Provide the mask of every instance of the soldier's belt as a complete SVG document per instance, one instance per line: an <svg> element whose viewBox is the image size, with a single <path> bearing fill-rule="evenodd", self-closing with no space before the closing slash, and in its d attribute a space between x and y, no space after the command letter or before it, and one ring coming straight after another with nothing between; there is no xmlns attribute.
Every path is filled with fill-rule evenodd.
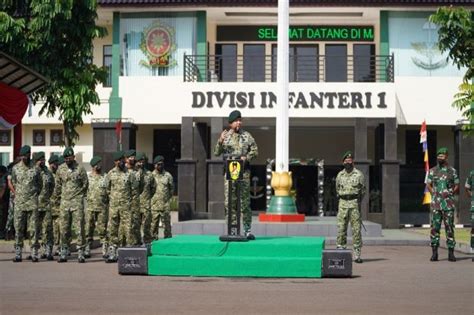
<svg viewBox="0 0 474 315"><path fill-rule="evenodd" d="M341 198L339 199L347 200L351 200L358 199L358 196L360 195L356 194L349 194L347 195L342 195L338 196Z"/></svg>

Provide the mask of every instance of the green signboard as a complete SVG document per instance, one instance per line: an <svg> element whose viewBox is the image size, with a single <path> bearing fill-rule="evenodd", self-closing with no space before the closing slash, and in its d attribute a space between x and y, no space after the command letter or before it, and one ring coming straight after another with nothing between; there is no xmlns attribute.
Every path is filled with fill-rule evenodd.
<svg viewBox="0 0 474 315"><path fill-rule="evenodd" d="M290 26L289 31L289 41L361 41L366 42L374 40L374 26L350 26L306 25ZM277 25L269 25L253 26L217 26L217 41L277 41Z"/></svg>

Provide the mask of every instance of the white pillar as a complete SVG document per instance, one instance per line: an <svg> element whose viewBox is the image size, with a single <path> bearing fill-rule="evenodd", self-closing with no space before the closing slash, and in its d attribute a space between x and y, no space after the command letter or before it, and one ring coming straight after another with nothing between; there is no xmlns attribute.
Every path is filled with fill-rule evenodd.
<svg viewBox="0 0 474 315"><path fill-rule="evenodd" d="M277 112L276 117L276 150L275 171L280 173L283 172L288 172L288 164L289 156L288 152L289 148L289 118L288 101L289 65L289 0L278 0L278 26L277 57L277 83L278 87L277 100L277 104L276 108Z"/></svg>

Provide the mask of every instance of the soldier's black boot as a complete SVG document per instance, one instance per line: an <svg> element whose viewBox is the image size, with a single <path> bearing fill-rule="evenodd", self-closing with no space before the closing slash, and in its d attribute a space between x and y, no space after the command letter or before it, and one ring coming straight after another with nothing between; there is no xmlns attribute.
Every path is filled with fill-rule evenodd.
<svg viewBox="0 0 474 315"><path fill-rule="evenodd" d="M454 255L454 249L452 248L450 248L448 252L448 260L451 262L456 262L456 259Z"/></svg>
<svg viewBox="0 0 474 315"><path fill-rule="evenodd" d="M52 245L46 245L46 259L49 261L55 260L54 259L52 252L53 250Z"/></svg>
<svg viewBox="0 0 474 315"><path fill-rule="evenodd" d="M245 235L248 241L249 240L255 240L255 236L249 231L247 231L246 230Z"/></svg>
<svg viewBox="0 0 474 315"><path fill-rule="evenodd" d="M109 249L109 254L106 260L106 263L113 263L117 262L118 259L117 254L117 248L114 246L110 246Z"/></svg>
<svg viewBox="0 0 474 315"><path fill-rule="evenodd" d="M62 247L60 251L60 255L58 259L58 263L62 263L67 262L67 249L66 247Z"/></svg>
<svg viewBox="0 0 474 315"><path fill-rule="evenodd" d="M15 256L13 260L13 262L22 262L22 248L18 246L16 246L15 249Z"/></svg>
<svg viewBox="0 0 474 315"><path fill-rule="evenodd" d="M32 258L32 262L39 262L39 256L38 249L39 248L36 247L32 248L32 252L31 256Z"/></svg>
<svg viewBox="0 0 474 315"><path fill-rule="evenodd" d="M432 255L430 259L430 261L438 261L438 247L433 246L432 249Z"/></svg>

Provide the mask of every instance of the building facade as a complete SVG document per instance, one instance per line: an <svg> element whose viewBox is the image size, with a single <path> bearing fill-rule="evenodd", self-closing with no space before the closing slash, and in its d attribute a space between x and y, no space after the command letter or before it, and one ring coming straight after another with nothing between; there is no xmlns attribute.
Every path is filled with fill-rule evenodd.
<svg viewBox="0 0 474 315"><path fill-rule="evenodd" d="M464 71L453 66L437 48L437 28L427 20L439 5L469 5L469 1L381 1L290 1L290 87L290 155L293 174L298 211L307 215L335 215L337 204L333 191L335 174L341 169L341 154L347 150L353 150L357 166L365 173L368 192L362 203L362 217L394 229L401 223L416 223L415 213L428 216L427 208L421 205L424 187L423 155L419 139L419 128L424 119L427 123L430 163L434 166L436 147L447 146L450 152L450 162L459 170L461 181L474 166L473 139L463 137L459 128L461 116L451 105ZM94 154L103 155L107 164L111 165L111 153L117 149L116 120L122 120L122 147L145 152L151 158L158 154L164 155L166 166L176 179L181 219L224 217L222 158L212 156L212 149L226 123L226 117L233 109L240 109L244 118L244 128L253 134L259 147L259 156L252 166L252 207L254 211L264 211L266 206L266 170L275 155L276 78L277 0L257 0L241 2L217 1L127 1L101 0L99 4L99 24L108 27L109 35L94 44L94 63L110 67L108 83L98 88L102 102L79 130L81 137L76 149L80 161L87 163ZM23 142L50 153L62 151L57 138L62 128L57 119L39 117L37 105L23 123ZM468 201L460 194L458 222L468 222ZM3 160L12 159L12 146L4 145L1 150ZM324 176L319 178L315 160L323 166Z"/></svg>

